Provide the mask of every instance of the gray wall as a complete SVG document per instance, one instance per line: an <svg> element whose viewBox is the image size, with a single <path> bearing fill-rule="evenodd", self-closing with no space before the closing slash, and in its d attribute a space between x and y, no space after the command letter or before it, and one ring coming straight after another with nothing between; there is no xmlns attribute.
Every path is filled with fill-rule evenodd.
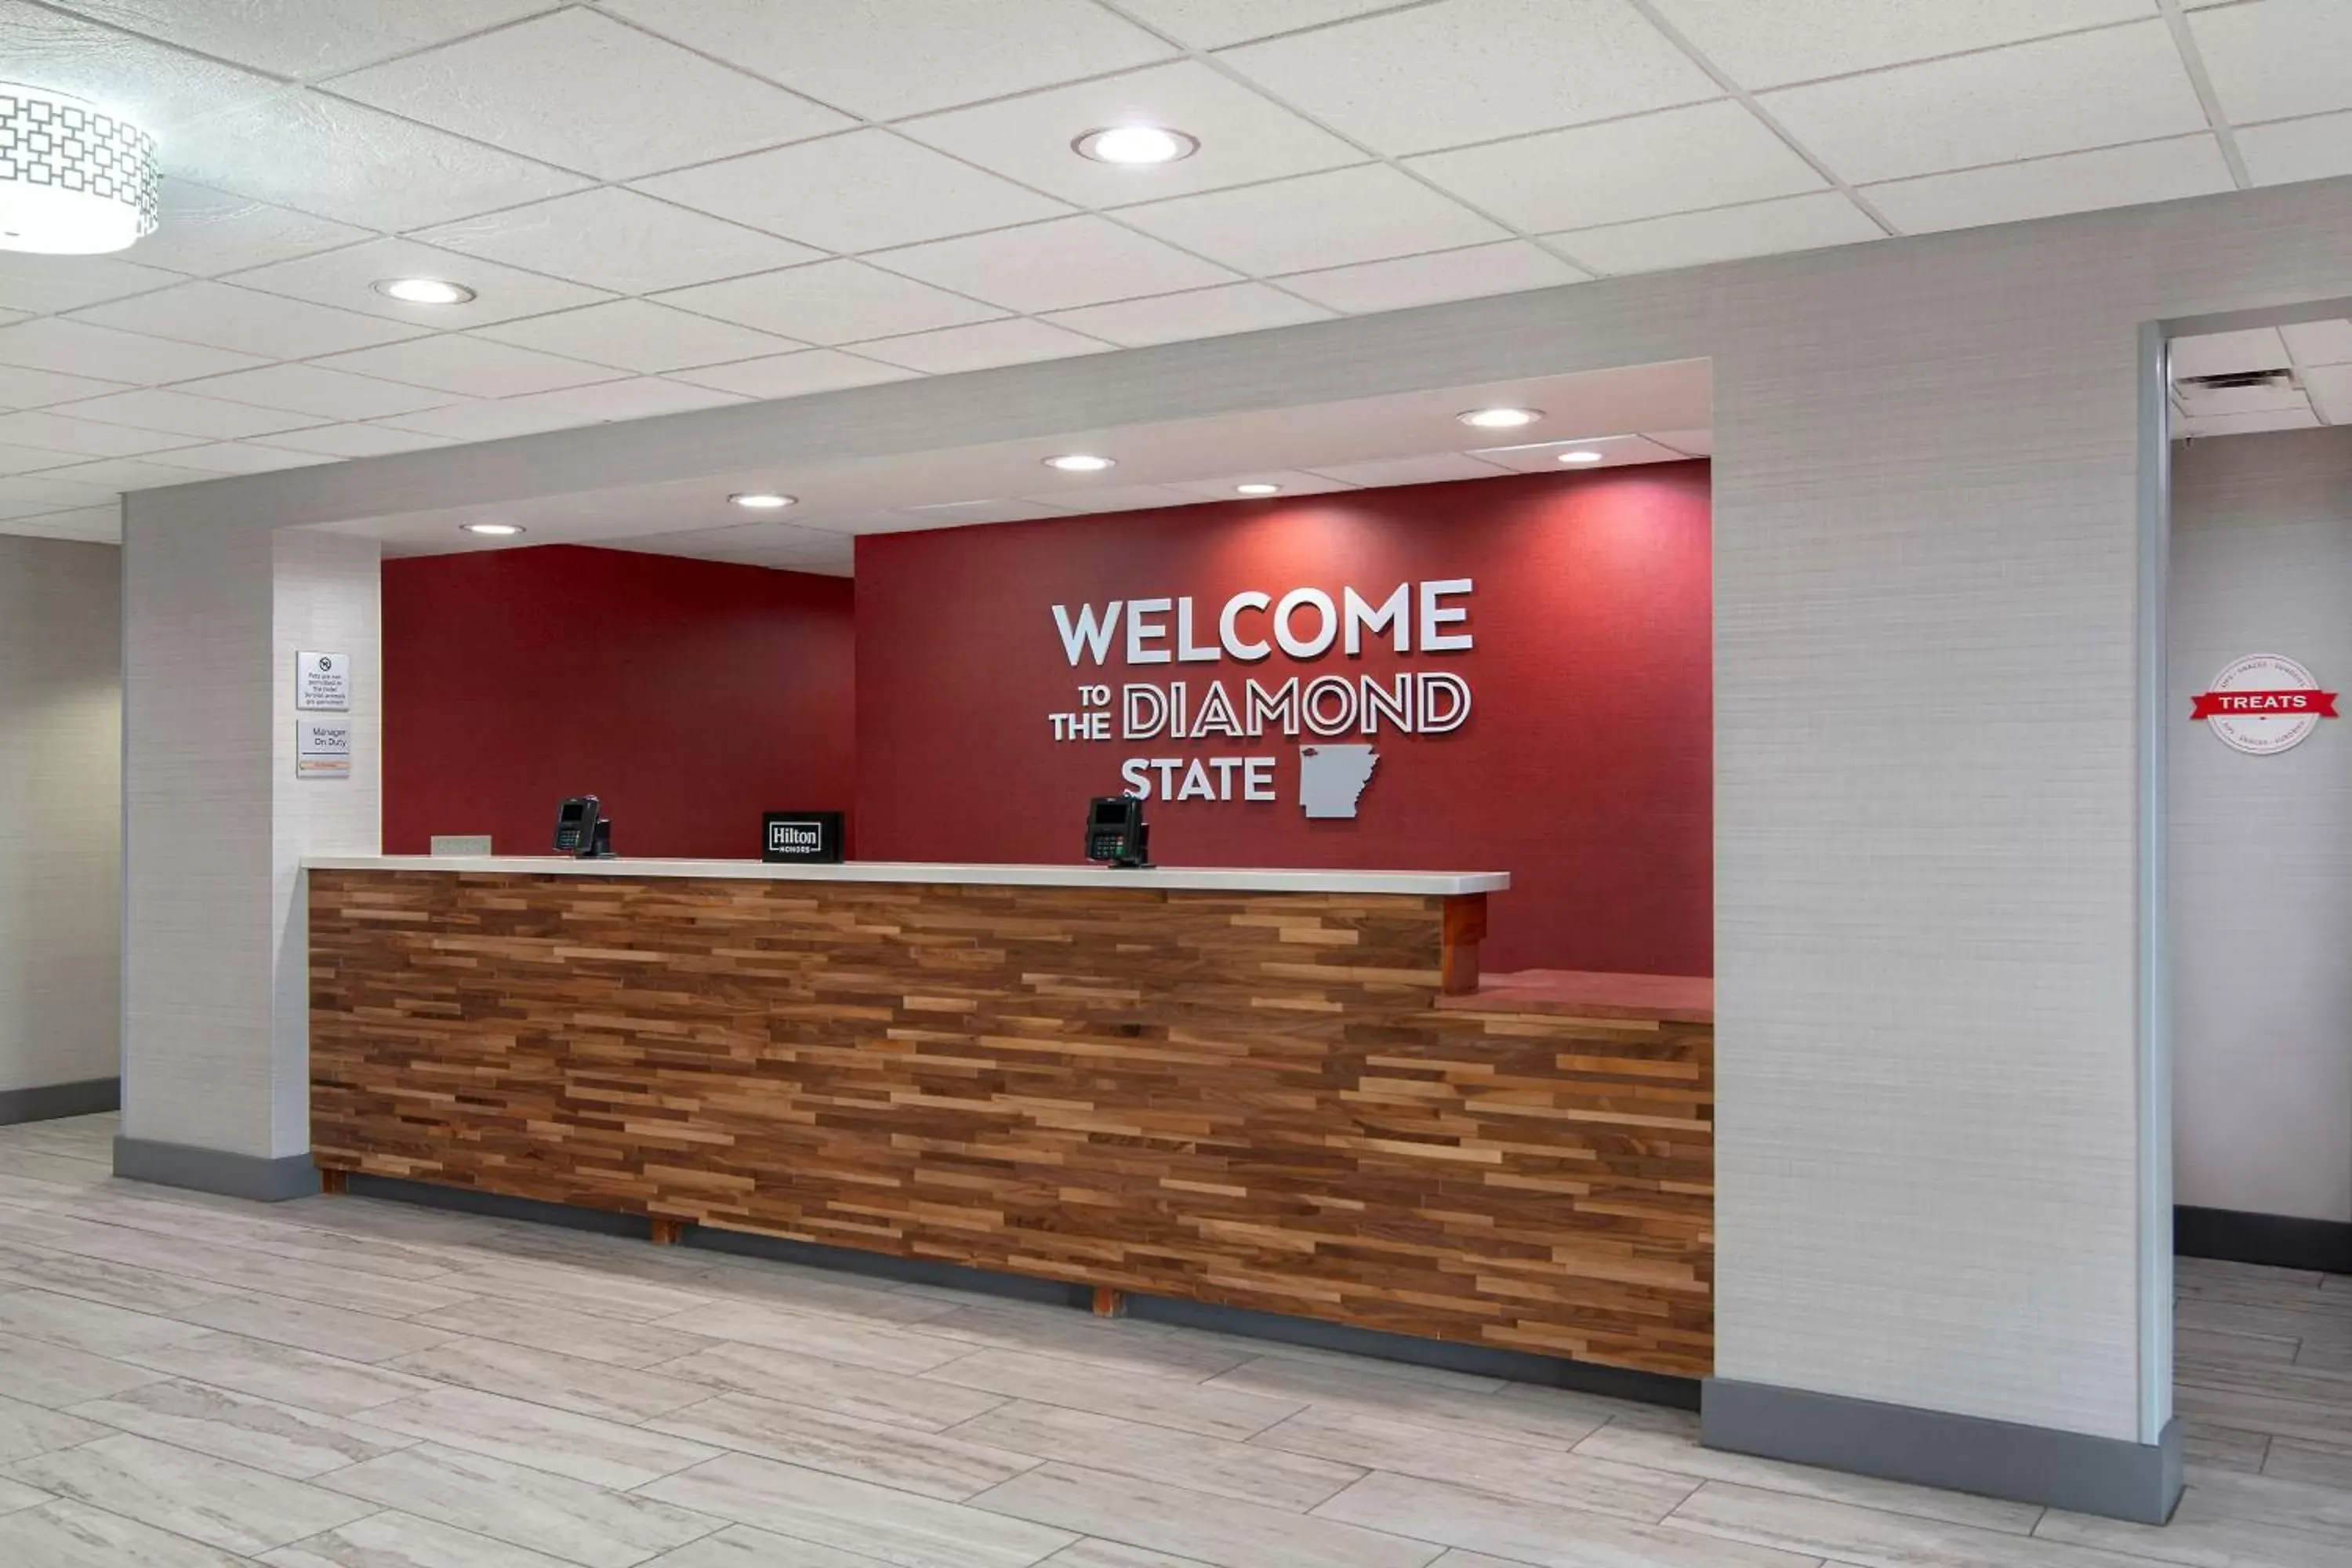
<svg viewBox="0 0 2352 1568"><path fill-rule="evenodd" d="M2352 427L2202 439L2175 447L2169 671L2177 719L2169 727L2177 1199L2183 1205L2352 1222L2352 721L2325 721L2294 750L2268 757L2239 754L2186 719L2192 695L2234 658L2273 652L2302 662L2326 689L2352 692Z"/></svg>
<svg viewBox="0 0 2352 1568"><path fill-rule="evenodd" d="M0 535L0 1092L115 1078L118 1068L120 972L121 643L120 549L109 545Z"/></svg>

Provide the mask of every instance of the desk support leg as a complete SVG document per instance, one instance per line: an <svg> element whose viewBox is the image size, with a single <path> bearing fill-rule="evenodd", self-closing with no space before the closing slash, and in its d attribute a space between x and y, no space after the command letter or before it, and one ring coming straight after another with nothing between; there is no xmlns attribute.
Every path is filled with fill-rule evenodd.
<svg viewBox="0 0 2352 1568"><path fill-rule="evenodd" d="M1108 1318L1125 1317L1126 1313L1125 1293L1116 1289L1108 1287L1094 1287L1092 1296L1092 1310L1096 1316Z"/></svg>

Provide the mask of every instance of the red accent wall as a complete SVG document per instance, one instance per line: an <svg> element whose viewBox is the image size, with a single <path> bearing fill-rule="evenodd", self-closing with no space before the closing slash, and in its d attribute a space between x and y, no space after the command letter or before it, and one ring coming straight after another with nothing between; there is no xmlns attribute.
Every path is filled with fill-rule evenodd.
<svg viewBox="0 0 2352 1568"><path fill-rule="evenodd" d="M1154 801L1147 807L1160 863L1508 870L1515 888L1496 900L1484 960L1490 972L1537 966L1701 975L1712 973L1710 519L1707 464L1690 462L860 538L857 544L858 852L862 858L1069 862L1079 858L1085 800L1122 790L1120 762L1129 755L1277 754L1276 803ZM1454 734L1373 737L1381 759L1352 821L1304 818L1295 739L1055 742L1046 715L1076 707L1078 683L1223 679L1238 700L1242 679L1447 668L1471 682L1473 715ZM1398 654L1383 641L1350 660L1337 648L1317 659L1151 665L1069 665L1050 606L1192 595L1199 606L1196 640L1215 640L1217 610L1237 591L1354 587L1377 603L1398 583L1470 577L1470 651Z"/></svg>
<svg viewBox="0 0 2352 1568"><path fill-rule="evenodd" d="M490 833L499 853L546 853L561 798L595 793L614 822L616 848L630 856L757 858L762 810L848 808L853 795L853 585L845 579L626 552L549 545L530 549L385 561L383 572L384 734L383 837L387 853L425 853L431 834Z"/></svg>

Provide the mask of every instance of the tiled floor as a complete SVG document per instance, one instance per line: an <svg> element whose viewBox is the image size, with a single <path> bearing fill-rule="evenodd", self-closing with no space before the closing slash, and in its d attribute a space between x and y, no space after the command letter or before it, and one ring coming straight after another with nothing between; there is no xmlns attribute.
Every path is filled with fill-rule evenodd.
<svg viewBox="0 0 2352 1568"><path fill-rule="evenodd" d="M0 1564L9 1568L1801 1568L1824 1562L1883 1568L2342 1568L2352 1563L2352 1280L2184 1262L2179 1405L2191 1422L2192 1487L2174 1525L2160 1531L1706 1452L1686 1416L1590 1397L970 1296L346 1197L259 1206L118 1183L106 1172L110 1117L0 1129Z"/></svg>

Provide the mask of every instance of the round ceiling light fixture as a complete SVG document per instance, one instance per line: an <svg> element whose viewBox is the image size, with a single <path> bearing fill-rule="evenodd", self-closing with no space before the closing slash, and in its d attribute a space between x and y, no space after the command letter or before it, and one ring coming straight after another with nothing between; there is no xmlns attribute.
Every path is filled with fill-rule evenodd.
<svg viewBox="0 0 2352 1568"><path fill-rule="evenodd" d="M1463 412L1456 416L1460 423L1478 429L1507 429L1526 427L1542 418L1542 411L1531 408L1502 406L1474 409Z"/></svg>
<svg viewBox="0 0 2352 1568"><path fill-rule="evenodd" d="M67 93L0 82L0 250L68 255L106 253L124 249L157 226L157 176L152 137L134 124Z"/></svg>
<svg viewBox="0 0 2352 1568"><path fill-rule="evenodd" d="M1149 124L1132 124L1097 129L1076 138L1071 145L1079 154L1094 161L1119 166L1151 166L1176 162L1192 155L1201 146L1197 139L1185 132Z"/></svg>
<svg viewBox="0 0 2352 1568"><path fill-rule="evenodd" d="M494 537L507 537L520 535L526 531L519 525L506 522L485 521L462 524L463 531L477 535Z"/></svg>
<svg viewBox="0 0 2352 1568"><path fill-rule="evenodd" d="M778 492L755 491L732 493L728 499L734 505L747 510L779 510L795 504L796 498Z"/></svg>
<svg viewBox="0 0 2352 1568"><path fill-rule="evenodd" d="M1065 472L1076 473L1087 473L1106 470L1115 466L1116 459L1090 454L1065 454L1043 459L1045 466Z"/></svg>
<svg viewBox="0 0 2352 1568"><path fill-rule="evenodd" d="M1579 448L1560 453L1556 460L1562 464L1576 466L1598 464L1605 460L1604 454L1594 450Z"/></svg>
<svg viewBox="0 0 2352 1568"><path fill-rule="evenodd" d="M378 280L371 285L374 291L402 302L432 306L447 306L467 303L478 298L475 290L464 285L440 279L410 277Z"/></svg>
<svg viewBox="0 0 2352 1568"><path fill-rule="evenodd" d="M1235 493L1247 497L1263 497L1279 493L1283 487L1270 482L1249 482L1235 485Z"/></svg>

